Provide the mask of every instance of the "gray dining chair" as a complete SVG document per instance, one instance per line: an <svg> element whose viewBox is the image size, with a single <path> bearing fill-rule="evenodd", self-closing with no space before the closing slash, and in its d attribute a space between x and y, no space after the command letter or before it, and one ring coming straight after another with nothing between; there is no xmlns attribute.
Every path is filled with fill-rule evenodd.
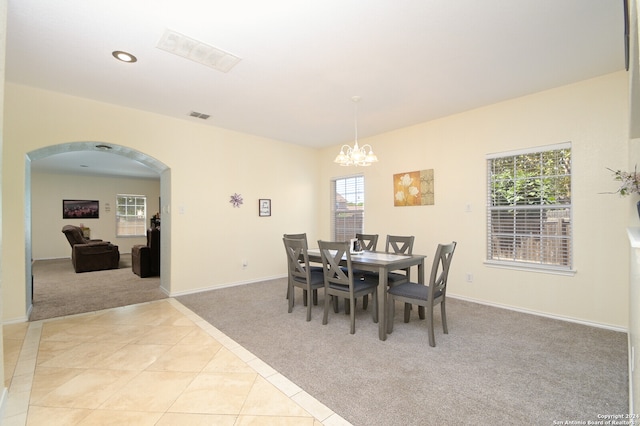
<svg viewBox="0 0 640 426"><path fill-rule="evenodd" d="M309 265L307 242L306 239L301 239L283 238L283 241L287 255L288 265L288 313L292 312L295 300L294 288L298 287L303 290L303 299L307 308L307 313L306 320L310 321L311 318L312 298L314 291L317 295L317 290L324 287L324 277L321 271L313 271Z"/></svg>
<svg viewBox="0 0 640 426"><path fill-rule="evenodd" d="M385 251L388 253L398 254L403 255L401 254L411 255L412 253L415 237L413 236L405 236L387 235ZM410 268L406 268L400 272L392 272L388 273L387 280L389 286L393 286L410 281Z"/></svg>
<svg viewBox="0 0 640 426"><path fill-rule="evenodd" d="M300 233L296 234L283 234L283 238L298 239L304 239L307 243L307 237L306 233ZM317 294L317 290L313 290L313 304L316 305L318 304ZM322 266L311 266L311 271L316 271L322 273ZM307 306L307 300L306 289L303 293L304 306ZM286 298L289 299L289 287L287 286Z"/></svg>
<svg viewBox="0 0 640 426"><path fill-rule="evenodd" d="M404 317L404 322L408 324L410 317L410 305L415 304L426 309L426 315L430 346L435 347L433 315L434 306L440 305L443 333L448 335L448 330L446 318L446 291L449 271L452 259L457 244L454 240L451 244L438 244L431 271L428 285L421 284L409 281L389 288L387 293L388 297L387 304L387 332L392 334L395 311L395 301L405 302Z"/></svg>
<svg viewBox="0 0 640 426"><path fill-rule="evenodd" d="M411 255L412 253L415 237L413 236L407 236L387 235L385 247L385 252L395 254L402 254ZM407 282L410 280L410 267L399 271L389 272L387 275L387 285L392 286ZM369 271L365 274L371 278L379 278L378 273ZM363 298L363 303L366 307L367 300Z"/></svg>
<svg viewBox="0 0 640 426"><path fill-rule="evenodd" d="M379 235L377 234L372 234L356 233L355 237L360 243L362 250L371 251L376 251ZM357 276L364 277L368 272L355 269L353 273ZM368 296L365 295L363 298L363 309L367 310L368 302ZM345 302L345 313L349 314L348 308Z"/></svg>
<svg viewBox="0 0 640 426"><path fill-rule="evenodd" d="M374 309L372 310L372 314L374 323L378 323L377 296L377 289L378 281L365 278L363 279L354 279L352 263L349 247L349 242L338 242L318 241L323 264L325 296L324 303L324 308L323 325L328 324L328 315L330 302L330 296L333 296L334 303L341 298L348 302L350 307L349 311L350 319L350 334L355 334L355 301L357 297L373 294ZM343 260L346 261L346 265L342 264Z"/></svg>
<svg viewBox="0 0 640 426"><path fill-rule="evenodd" d="M377 248L377 244L379 236L378 234L370 234L356 233L355 238L360 242L362 250L371 251L376 251Z"/></svg>

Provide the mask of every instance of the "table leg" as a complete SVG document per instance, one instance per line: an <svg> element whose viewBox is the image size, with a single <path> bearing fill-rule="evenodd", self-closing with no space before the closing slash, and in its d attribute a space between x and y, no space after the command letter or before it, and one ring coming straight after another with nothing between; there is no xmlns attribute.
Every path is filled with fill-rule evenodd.
<svg viewBox="0 0 640 426"><path fill-rule="evenodd" d="M388 272L386 267L380 265L378 273L379 277L379 282L377 290L378 308L379 339L383 341L386 340L387 334L387 313L386 308L387 302L387 298Z"/></svg>

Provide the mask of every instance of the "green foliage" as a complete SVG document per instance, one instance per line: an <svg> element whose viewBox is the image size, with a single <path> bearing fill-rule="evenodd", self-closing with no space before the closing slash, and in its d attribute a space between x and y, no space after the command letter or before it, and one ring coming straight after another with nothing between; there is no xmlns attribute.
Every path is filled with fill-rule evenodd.
<svg viewBox="0 0 640 426"><path fill-rule="evenodd" d="M570 149L557 150L499 158L491 160L491 200L493 206L544 205L556 205L570 202Z"/></svg>
<svg viewBox="0 0 640 426"><path fill-rule="evenodd" d="M636 194L640 194L640 176L637 172L637 165L633 173L616 170L608 169L614 173L614 180L621 182L621 185L617 191L621 196L625 196L636 193Z"/></svg>

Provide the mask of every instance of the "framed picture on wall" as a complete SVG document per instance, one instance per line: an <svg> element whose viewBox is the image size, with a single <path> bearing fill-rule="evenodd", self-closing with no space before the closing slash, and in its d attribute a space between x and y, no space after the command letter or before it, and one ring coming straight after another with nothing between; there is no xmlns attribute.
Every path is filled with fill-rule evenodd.
<svg viewBox="0 0 640 426"><path fill-rule="evenodd" d="M84 219L99 218L99 200L63 200L63 219Z"/></svg>
<svg viewBox="0 0 640 426"><path fill-rule="evenodd" d="M271 216L271 200L269 199L259 199L259 216L263 217L270 216Z"/></svg>

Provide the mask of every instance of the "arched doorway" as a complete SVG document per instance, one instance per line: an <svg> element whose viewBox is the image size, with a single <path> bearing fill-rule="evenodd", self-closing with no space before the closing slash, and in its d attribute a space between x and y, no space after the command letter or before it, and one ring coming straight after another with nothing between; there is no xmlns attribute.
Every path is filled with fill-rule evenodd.
<svg viewBox="0 0 640 426"><path fill-rule="evenodd" d="M171 198L170 187L170 169L159 160L144 153L128 147L102 142L70 142L41 148L27 153L25 168L25 264L26 307L27 318L32 307L32 206L32 186L31 182L32 162L38 160L60 154L83 151L98 154L121 156L142 164L156 173L160 178L160 194L162 202L161 208L166 214L169 210L162 206L169 206ZM166 294L170 294L171 288L169 266L171 262L170 237L161 239L162 270L160 287ZM171 228L170 215L163 215L163 234L170 236Z"/></svg>

